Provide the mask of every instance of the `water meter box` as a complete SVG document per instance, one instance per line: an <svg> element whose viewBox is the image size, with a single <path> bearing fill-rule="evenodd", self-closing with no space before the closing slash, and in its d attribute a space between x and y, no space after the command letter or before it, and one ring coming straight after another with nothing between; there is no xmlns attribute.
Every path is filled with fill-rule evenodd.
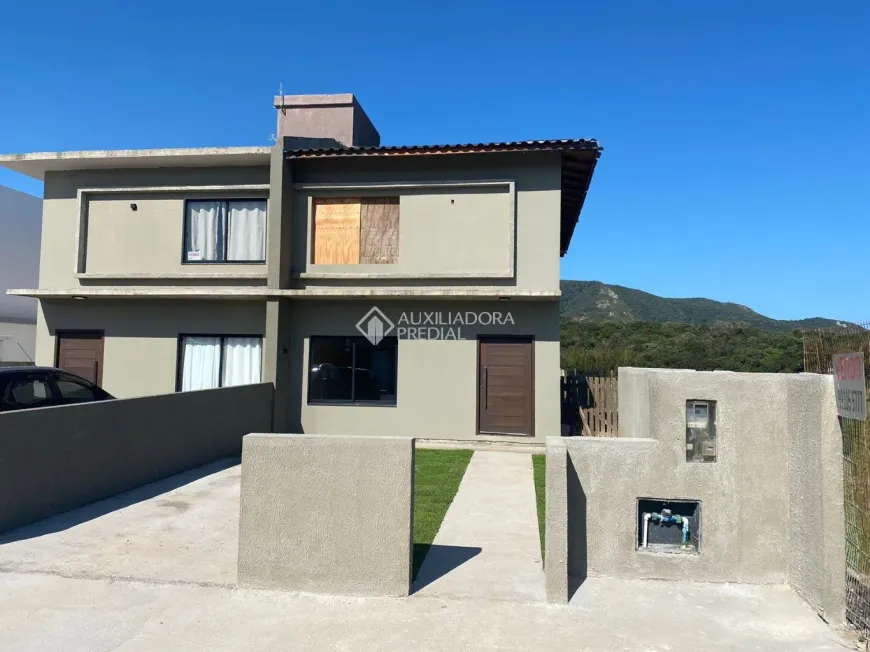
<svg viewBox="0 0 870 652"><path fill-rule="evenodd" d="M685 554L696 554L700 551L701 533L701 501L678 499L669 500L646 498L639 498L637 504L637 546L640 551Z"/></svg>
<svg viewBox="0 0 870 652"><path fill-rule="evenodd" d="M715 462L717 454L716 439L716 401L692 399L686 402L686 462Z"/></svg>

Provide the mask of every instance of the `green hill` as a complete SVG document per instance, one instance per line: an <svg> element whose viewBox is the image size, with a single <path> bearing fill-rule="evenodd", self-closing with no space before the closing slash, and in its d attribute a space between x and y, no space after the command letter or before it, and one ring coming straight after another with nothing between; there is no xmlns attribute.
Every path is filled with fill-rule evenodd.
<svg viewBox="0 0 870 652"><path fill-rule="evenodd" d="M798 320L776 320L760 314L743 305L716 301L702 298L664 298L642 291L615 285L609 285L596 281L582 281L562 280L561 316L565 319L598 323L623 323L640 322L673 323L713 326L721 325L751 327L769 331L790 332L796 329L809 329L835 326L842 322L818 317Z"/></svg>
<svg viewBox="0 0 870 652"><path fill-rule="evenodd" d="M664 298L634 289L592 281L561 281L561 347L562 367L566 369L607 370L628 366L757 372L797 372L803 369L802 329L833 327L844 323L829 319L775 320L762 315L742 305L699 298Z"/></svg>
<svg viewBox="0 0 870 652"><path fill-rule="evenodd" d="M563 320L561 327L561 360L563 369L600 370L611 370L621 366L753 372L797 372L803 369L803 350L801 333L795 331L787 332L767 330L752 327L643 322L609 323Z"/></svg>

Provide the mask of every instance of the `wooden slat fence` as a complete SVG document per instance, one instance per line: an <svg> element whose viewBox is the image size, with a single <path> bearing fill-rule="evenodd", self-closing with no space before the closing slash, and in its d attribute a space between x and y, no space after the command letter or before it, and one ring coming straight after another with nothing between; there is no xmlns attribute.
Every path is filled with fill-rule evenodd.
<svg viewBox="0 0 870 652"><path fill-rule="evenodd" d="M568 425L569 435L607 437L618 437L618 379L616 371L585 371L571 370L563 373L561 381L562 407L562 423Z"/></svg>

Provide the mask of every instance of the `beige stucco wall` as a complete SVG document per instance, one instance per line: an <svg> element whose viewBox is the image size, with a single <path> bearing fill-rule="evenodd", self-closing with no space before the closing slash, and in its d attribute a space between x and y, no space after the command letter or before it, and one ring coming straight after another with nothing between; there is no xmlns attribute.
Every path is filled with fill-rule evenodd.
<svg viewBox="0 0 870 652"><path fill-rule="evenodd" d="M413 438L308 436L295 434L250 434L244 437L239 521L238 582L243 587L347 595L407 596L410 588L413 549L414 443Z"/></svg>
<svg viewBox="0 0 870 652"><path fill-rule="evenodd" d="M280 109L277 113L278 122L277 131L279 137L285 136L297 139L331 139L347 146L376 146L380 144L380 135L359 103L352 94L329 94L331 95L275 96L275 106ZM332 143L322 143L323 147Z"/></svg>
<svg viewBox="0 0 870 652"><path fill-rule="evenodd" d="M61 330L101 330L105 332L102 386L115 397L122 398L174 392L176 385L178 338L180 334L263 335L265 327L265 301L164 301L140 300L64 300L42 301L38 315L36 355L37 364L51 366L55 364L56 331Z"/></svg>
<svg viewBox="0 0 870 652"><path fill-rule="evenodd" d="M435 157L363 158L293 161L294 194L291 229L281 245L292 248L292 274L351 272L362 278L306 278L294 281L292 287L344 286L371 287L469 286L555 292L559 288L560 162L557 152L533 152ZM43 289L70 289L139 281L183 285L208 283L209 275L240 285L263 285L267 265L209 264L182 264L183 202L186 197L225 196L223 191L176 190L208 186L266 186L269 182L269 168L259 166L235 168L171 168L53 172L46 174L39 287ZM400 194L400 258L398 264L345 267L308 265L310 196L333 194ZM165 192L86 193L82 201L87 208L82 235L84 255L80 262L76 238L79 216L78 191L165 187ZM267 190L231 191L234 196L267 195ZM399 184L400 190L361 188L367 185Z"/></svg>
<svg viewBox="0 0 870 652"><path fill-rule="evenodd" d="M85 267L87 273L112 274L146 273L155 275L184 273L209 274L225 274L256 271L266 275L265 265L246 266L232 265L181 265L181 242L183 219L183 197L189 195L202 197L202 193L174 193L162 196L138 193L102 195L95 193L93 220L86 238L92 257ZM94 282L75 277L77 258L76 235L79 216L77 192L84 189L250 185L269 184L269 167L171 168L120 170L96 170L46 173L45 182L39 284L42 289L77 288ZM256 281L240 278L238 285L252 284ZM134 200L140 207L133 213L129 205ZM185 284L192 284L196 280L186 279Z"/></svg>
<svg viewBox="0 0 870 652"><path fill-rule="evenodd" d="M294 215L301 216L297 223L305 230L298 231L294 250L295 268L306 273L330 273L400 275L405 277L450 275L471 277L482 274L509 277L513 275L515 206L512 188L506 183L497 186L370 190L331 191L299 190L295 196ZM336 196L399 196L399 259L396 264L311 265L313 198Z"/></svg>
<svg viewBox="0 0 870 652"><path fill-rule="evenodd" d="M638 436L611 438L577 437L547 440L547 479L546 564L548 599L563 603L586 577L611 576L632 579L680 579L705 582L790 583L828 622L842 623L845 573L842 450L831 376L811 374L774 374L619 368L620 422L638 421L629 431ZM638 499L700 501L699 554L670 554L639 548ZM695 399L716 400L716 462L704 463L686 462L686 401Z"/></svg>
<svg viewBox="0 0 870 652"><path fill-rule="evenodd" d="M266 275L266 264L202 264L182 263L185 199L222 199L235 197L266 198L268 192L210 192L202 193L129 193L105 195L95 194L87 198L86 274L212 274L241 273ZM132 210L131 203L136 203L137 211Z"/></svg>
<svg viewBox="0 0 870 652"><path fill-rule="evenodd" d="M391 320L398 322L402 312L441 312L490 311L511 312L515 326L465 327L459 340L401 340L399 344L397 405L392 407L307 405L308 339L313 335L358 335L355 325L373 305L365 301L286 301L287 310L280 315L290 321L287 355L279 355L279 363L290 366L290 381L279 386L275 402L290 414L291 430L313 434L349 434L460 439L477 439L478 335L534 336L534 426L536 439L560 434L558 302L474 302L392 301L379 306ZM56 333L60 330L104 330L103 387L119 398L174 392L176 381L179 334L263 335L265 331L266 301L182 301L133 299L129 300L43 300L38 316L36 363L46 365L55 364Z"/></svg>
<svg viewBox="0 0 870 652"><path fill-rule="evenodd" d="M357 278L337 280L305 278L297 282L301 288L327 285L397 287L420 285L499 286L528 290L557 291L559 286L559 248L561 185L560 160L557 153L536 153L376 159L372 158L294 161L295 192L292 239L293 253L292 274L344 271L384 274L382 279ZM400 194L400 262L396 265L373 265L342 267L308 265L309 195L322 196L329 193L356 196L367 194ZM512 181L515 197L504 187L461 187L462 183ZM406 188L360 190L368 184L411 184ZM508 273L506 278L479 278L499 271ZM441 190L434 190L425 184L448 184ZM466 274L469 278L447 279L442 276ZM341 190L324 190L323 185L339 185ZM394 279L389 275L401 275L412 278Z"/></svg>
<svg viewBox="0 0 870 652"><path fill-rule="evenodd" d="M373 305L365 301L302 301L290 303L291 316L289 364L292 368L293 389L288 393L278 390L276 404L289 399L293 403L289 407L291 430L313 434L349 434L447 439L481 439L477 432L478 371L478 335L534 336L534 426L536 439L560 435L560 412L558 302L461 302L407 301L381 302L379 306L391 321L398 322L402 312L511 311L515 326L463 328L461 340L400 340L398 350L397 406L307 405L309 337L321 335L360 335L354 326Z"/></svg>

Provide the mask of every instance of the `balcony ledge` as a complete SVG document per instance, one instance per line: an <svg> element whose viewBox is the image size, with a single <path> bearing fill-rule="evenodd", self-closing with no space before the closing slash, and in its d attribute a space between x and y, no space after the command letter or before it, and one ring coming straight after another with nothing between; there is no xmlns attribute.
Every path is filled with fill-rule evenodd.
<svg viewBox="0 0 870 652"><path fill-rule="evenodd" d="M366 299L370 298L389 299L452 299L456 300L471 299L494 300L555 300L561 296L560 290L527 290L498 287L469 288L465 287L383 288L321 288L299 289L273 289L262 287L185 287L114 286L97 288L87 287L56 289L12 289L7 291L7 295L31 297L41 299L229 299L263 300L280 298L295 299Z"/></svg>

